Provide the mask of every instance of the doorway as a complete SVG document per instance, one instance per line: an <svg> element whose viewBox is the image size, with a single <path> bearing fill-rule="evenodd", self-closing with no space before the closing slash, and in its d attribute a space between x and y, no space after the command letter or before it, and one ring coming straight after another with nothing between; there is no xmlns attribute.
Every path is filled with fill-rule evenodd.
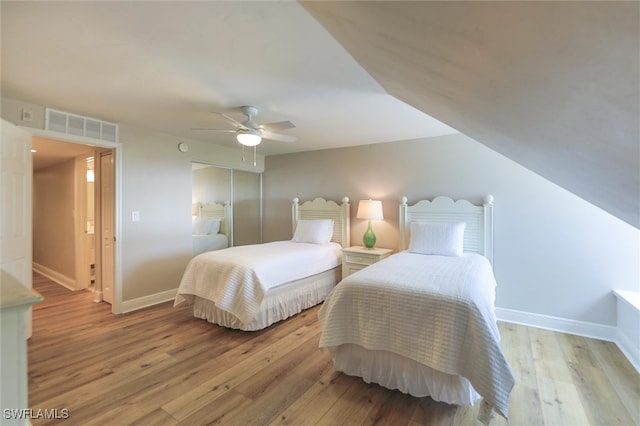
<svg viewBox="0 0 640 426"><path fill-rule="evenodd" d="M37 136L32 136L33 156L33 263L35 271L72 290L92 289L96 303L104 301L111 304L114 313L115 262L114 247L114 208L115 202L114 167L114 148L104 148L77 142L71 142Z"/></svg>

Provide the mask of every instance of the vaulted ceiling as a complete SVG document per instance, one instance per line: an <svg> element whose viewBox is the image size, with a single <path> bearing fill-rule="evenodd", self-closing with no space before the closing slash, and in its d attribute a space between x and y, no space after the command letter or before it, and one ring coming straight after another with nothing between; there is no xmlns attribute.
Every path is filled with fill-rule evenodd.
<svg viewBox="0 0 640 426"><path fill-rule="evenodd" d="M258 123L291 120L297 127L283 132L298 138L297 143L266 141L258 147L264 155L437 136L460 131L634 226L640 226L640 2L461 2L439 1L273 2L15 2L3 0L1 6L2 96L119 123L130 123L183 137L228 146L237 146L232 134L192 130L196 127L228 128L228 123L212 110L243 119L237 107L250 104L259 107Z"/></svg>
<svg viewBox="0 0 640 426"><path fill-rule="evenodd" d="M390 94L447 124L637 227L640 222L640 2L440 2L428 1L406 2L357 2L303 2L304 6Z"/></svg>

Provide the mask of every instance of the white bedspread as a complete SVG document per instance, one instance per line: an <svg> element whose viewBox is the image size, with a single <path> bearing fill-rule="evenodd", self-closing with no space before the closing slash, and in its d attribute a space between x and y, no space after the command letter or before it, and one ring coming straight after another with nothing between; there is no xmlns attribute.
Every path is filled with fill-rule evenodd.
<svg viewBox="0 0 640 426"><path fill-rule="evenodd" d="M244 323L250 323L256 314L267 290L282 284L326 271L341 264L341 246L336 243L319 244L299 243L288 241L280 241L268 243L233 247L200 254L190 261L184 273L173 306L191 302L194 296L205 298L215 303L217 307L231 313Z"/></svg>
<svg viewBox="0 0 640 426"><path fill-rule="evenodd" d="M390 351L446 373L466 377L489 405L506 418L508 411L508 398L514 383L513 374L500 348L500 336L495 316L494 307L496 282L490 265L486 258L475 254L466 254L462 257L432 256L401 252L347 277L330 293L319 312L322 329L320 347L334 347L347 343L357 344L367 349Z"/></svg>

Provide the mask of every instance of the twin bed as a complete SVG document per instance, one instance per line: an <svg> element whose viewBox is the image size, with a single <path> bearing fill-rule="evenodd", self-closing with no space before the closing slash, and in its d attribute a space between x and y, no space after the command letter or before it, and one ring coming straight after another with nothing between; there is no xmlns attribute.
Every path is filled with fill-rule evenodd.
<svg viewBox="0 0 640 426"><path fill-rule="evenodd" d="M493 208L492 197L487 197L483 206L477 206L463 200L455 202L447 197L439 197L431 201L423 200L410 207L405 197L400 206L401 251L345 278L326 299L319 312L322 331L320 347L332 351L335 369L364 380L419 397L429 396L435 400L457 405L472 405L484 398L482 415L486 420L493 409L506 418L508 413L508 397L514 383L512 372L501 350L494 305L496 284L491 265L492 258Z"/></svg>
<svg viewBox="0 0 640 426"><path fill-rule="evenodd" d="M173 306L188 304L192 306L194 316L225 327L249 331L259 330L320 303L340 280L342 257L341 248L349 246L350 226L350 201L345 197L340 204L320 198L300 204L299 198L295 198L292 203L292 223L294 235L293 240L234 247L200 254L191 259L183 275Z"/></svg>
<svg viewBox="0 0 640 426"><path fill-rule="evenodd" d="M320 199L299 206L296 198L293 204L293 240L217 251L195 257L187 268L174 304L192 303L195 316L226 327L248 330L261 329L324 301L318 315L322 328L319 346L332 352L335 370L419 397L430 396L435 400L458 405L473 405L482 398L485 417L492 409L506 418L508 413L508 397L514 383L513 375L500 347L500 337L495 316L495 280L491 264L493 251L493 199L489 195L482 206L443 197L421 201L410 207L404 197L400 206L400 251L340 281L340 259L335 267L329 268L333 263L325 261L325 272L318 272L315 261L302 260L302 248L334 247L339 258L340 246L349 246L349 205L346 197L341 205ZM305 228L328 219L333 223L332 244ZM285 259L298 265L314 265L303 278L293 279L282 272L294 269ZM211 276L240 276L224 287L212 287ZM241 257L226 265L217 262L216 258L227 261L231 251L238 251ZM275 265L277 280L268 270ZM292 245L296 254L292 255L285 247ZM271 254L265 257L260 253L265 250Z"/></svg>

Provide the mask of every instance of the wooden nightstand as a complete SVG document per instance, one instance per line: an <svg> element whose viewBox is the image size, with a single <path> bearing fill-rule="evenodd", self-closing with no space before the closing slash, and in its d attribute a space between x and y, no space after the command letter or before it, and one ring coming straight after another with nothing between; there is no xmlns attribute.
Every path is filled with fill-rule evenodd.
<svg viewBox="0 0 640 426"><path fill-rule="evenodd" d="M353 273L377 262L387 257L392 254L393 249L379 248L368 249L364 247L354 246L355 247L343 248L342 251L343 255L342 264L342 279Z"/></svg>

